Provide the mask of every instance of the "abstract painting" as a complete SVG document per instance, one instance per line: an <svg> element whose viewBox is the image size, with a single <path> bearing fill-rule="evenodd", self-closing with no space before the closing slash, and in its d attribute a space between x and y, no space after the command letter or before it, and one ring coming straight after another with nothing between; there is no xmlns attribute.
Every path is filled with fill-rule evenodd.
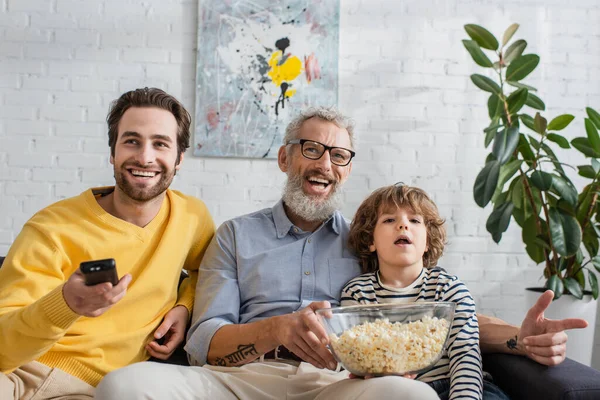
<svg viewBox="0 0 600 400"><path fill-rule="evenodd" d="M336 106L338 89L339 0L199 0L199 15L196 90L195 134L195 155L213 157L276 158L288 123L300 110L316 105Z"/></svg>

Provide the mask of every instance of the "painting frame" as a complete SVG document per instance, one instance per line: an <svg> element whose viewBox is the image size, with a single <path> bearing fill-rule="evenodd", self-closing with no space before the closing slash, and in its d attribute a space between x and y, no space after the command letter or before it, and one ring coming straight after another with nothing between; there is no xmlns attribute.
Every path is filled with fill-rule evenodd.
<svg viewBox="0 0 600 400"><path fill-rule="evenodd" d="M264 0L199 0L198 42L196 76L196 101L194 135L194 155L201 157L276 158L289 121L302 110L312 106L336 107L338 102L339 22L340 0L286 0L275 2Z"/></svg>

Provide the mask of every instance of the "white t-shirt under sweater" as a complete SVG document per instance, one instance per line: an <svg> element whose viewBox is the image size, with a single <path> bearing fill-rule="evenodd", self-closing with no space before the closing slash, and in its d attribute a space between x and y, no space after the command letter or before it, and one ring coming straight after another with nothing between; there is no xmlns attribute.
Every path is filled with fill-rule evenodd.
<svg viewBox="0 0 600 400"><path fill-rule="evenodd" d="M342 291L341 300L341 305L346 306L359 304L392 303L404 303L428 301L448 301L456 303L456 308L447 345L447 350L437 364L430 370L417 376L417 380L428 382L449 378L451 382L450 399L482 399L482 366L479 345L479 329L474 300L466 286L455 276L448 274L440 266L429 269L423 269L418 278L410 285L404 288L398 288L386 287L380 280L379 273L375 272L364 274L348 282Z"/></svg>

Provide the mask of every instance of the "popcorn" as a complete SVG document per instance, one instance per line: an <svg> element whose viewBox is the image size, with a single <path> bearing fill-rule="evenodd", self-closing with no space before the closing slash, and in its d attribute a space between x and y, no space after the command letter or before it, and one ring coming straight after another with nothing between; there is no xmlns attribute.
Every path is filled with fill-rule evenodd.
<svg viewBox="0 0 600 400"><path fill-rule="evenodd" d="M330 334L330 343L333 350L348 370L354 373L367 374L401 374L418 371L437 361L442 352L449 328L449 321L425 316L422 320L408 323L390 323L389 319L382 319L357 325L343 332L339 337L334 334Z"/></svg>

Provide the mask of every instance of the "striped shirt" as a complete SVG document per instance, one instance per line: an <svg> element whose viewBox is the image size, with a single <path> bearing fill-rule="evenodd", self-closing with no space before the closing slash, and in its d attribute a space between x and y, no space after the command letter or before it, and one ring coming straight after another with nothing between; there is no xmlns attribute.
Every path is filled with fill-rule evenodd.
<svg viewBox="0 0 600 400"><path fill-rule="evenodd" d="M425 382L430 382L450 378L451 385L450 399L482 399L482 366L479 345L479 330L474 301L466 286L455 276L449 274L439 267L435 267L431 269L423 269L418 278L410 286L403 288L393 288L384 286L380 281L378 272L367 273L349 281L342 291L341 306L361 304L390 303L406 303L424 301L450 301L456 303L456 308L447 346L447 350L437 364L430 370L418 375L416 379Z"/></svg>

